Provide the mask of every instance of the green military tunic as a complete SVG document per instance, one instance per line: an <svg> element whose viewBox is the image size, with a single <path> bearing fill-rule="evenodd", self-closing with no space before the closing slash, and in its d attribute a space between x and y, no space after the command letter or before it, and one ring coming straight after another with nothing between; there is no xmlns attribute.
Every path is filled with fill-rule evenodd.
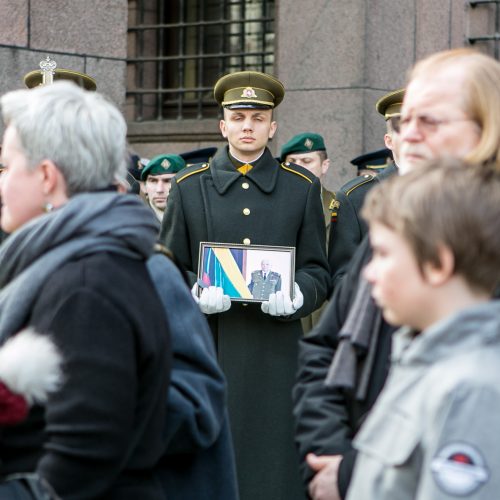
<svg viewBox="0 0 500 500"><path fill-rule="evenodd" d="M251 281L249 285L249 289L252 294L253 298L265 301L269 299L269 295L281 290L281 276L279 273L272 271L268 272L266 276L262 271L255 271L251 273Z"/></svg>
<svg viewBox="0 0 500 500"><path fill-rule="evenodd" d="M160 237L190 273L193 284L198 267L199 241L289 246L296 246L296 271L295 278L304 296L304 304L295 315L285 318L276 318L262 312L258 303L233 302L229 311L208 317L217 344L218 358L228 380L228 403L235 449L241 500L291 500L305 497L299 478L297 462L293 441L291 392L296 374L297 344L302 332L300 318L318 308L326 298L330 278L325 251L325 229L320 196L320 183L309 171L295 165L279 164L267 149L246 176L237 171L230 160L227 146L218 151L209 164L189 167L178 174L173 182Z"/></svg>

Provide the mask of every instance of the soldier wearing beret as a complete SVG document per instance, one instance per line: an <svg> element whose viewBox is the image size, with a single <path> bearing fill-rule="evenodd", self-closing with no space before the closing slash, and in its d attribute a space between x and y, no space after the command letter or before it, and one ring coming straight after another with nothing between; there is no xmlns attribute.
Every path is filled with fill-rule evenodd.
<svg viewBox="0 0 500 500"><path fill-rule="evenodd" d="M322 181L328 170L330 163L323 137L319 134L310 132L305 132L295 136L283 145L281 149L280 160L290 163L294 163L308 169L318 178ZM328 244L329 229L331 218L331 207L334 202L335 198L334 194L329 191L321 184L321 196L327 237L326 244ZM304 333L309 332L319 320L321 314L322 308L321 308L301 320Z"/></svg>
<svg viewBox="0 0 500 500"><path fill-rule="evenodd" d="M280 160L290 163L294 163L303 167L312 172L322 182L328 170L330 163L324 141L323 137L318 133L305 132L295 136L282 146L280 156ZM321 194L327 234L331 219L330 205L334 199L334 195L325 188L322 183Z"/></svg>
<svg viewBox="0 0 500 500"><path fill-rule="evenodd" d="M242 500L291 500L303 498L303 488L300 483L293 442L291 393L297 366L297 343L302 334L300 319L319 307L327 296L329 279L319 181L315 175L300 166L278 162L266 146L277 130L272 111L284 98L284 87L280 81L269 75L252 71L243 71L224 76L215 84L214 97L224 110L219 129L229 144L219 149L210 162L189 167L177 174L173 182L160 237L187 269L193 284L196 283L200 241L262 245L293 246L296 250L294 295L283 289L271 294L268 301L251 303L233 302L217 287L205 288L198 299L201 310L206 313L216 340L219 360L228 380L228 403Z"/></svg>
<svg viewBox="0 0 500 500"><path fill-rule="evenodd" d="M141 181L144 186L144 190L149 204L160 222L163 218L164 212L167 205L167 201L171 187L171 182L176 173L183 169L187 165L181 156L173 154L163 154L152 158L142 170L141 175Z"/></svg>
<svg viewBox="0 0 500 500"><path fill-rule="evenodd" d="M332 221L330 227L328 253L328 258L333 281L333 289L335 290L346 271L348 263L367 232L367 226L361 217L360 212L366 195L370 189L383 179L397 172L397 157L395 162L387 166L381 174L377 175L369 173L357 177L345 183L335 195L336 199L332 205ZM395 147L399 136L392 127L393 119L399 117L404 94L404 89L389 92L377 101L376 106L377 111L385 118L387 130L384 139L386 147L394 153ZM370 156L377 156L372 153Z"/></svg>

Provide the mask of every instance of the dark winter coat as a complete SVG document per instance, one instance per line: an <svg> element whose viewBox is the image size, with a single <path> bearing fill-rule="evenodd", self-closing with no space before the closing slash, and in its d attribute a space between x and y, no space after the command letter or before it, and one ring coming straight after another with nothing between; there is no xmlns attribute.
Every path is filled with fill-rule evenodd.
<svg viewBox="0 0 500 500"><path fill-rule="evenodd" d="M169 383L171 351L167 325L162 306L147 272L145 261L114 254L100 252L65 264L46 281L33 308L29 324L41 333L50 335L60 350L63 358L64 383L61 389L51 397L46 407L34 407L25 422L12 428L2 428L0 436L0 474L6 475L18 472L38 471L63 499L156 500L162 497L162 488L152 470L163 452L161 437L166 419L165 401Z"/></svg>
<svg viewBox="0 0 500 500"><path fill-rule="evenodd" d="M344 495L349 484L355 457L355 453L352 447L352 439L359 429L366 415L373 405L385 382L390 362L391 338L395 328L382 321L374 325L378 337L375 348L374 362L370 369L367 391L364 398L360 399L353 393L325 386L325 380L338 344L338 334L345 321L356 294L361 270L371 257L371 251L368 238L366 236L352 259L347 273L336 290L315 329L300 341L299 350L299 368L297 381L294 391L295 439L300 457L302 475L306 486L313 477L313 471L306 465L305 456L310 452L320 455L329 455L342 454L344 458L340 466L338 479L340 492ZM360 379L366 360L365 356L358 356L356 373Z"/></svg>

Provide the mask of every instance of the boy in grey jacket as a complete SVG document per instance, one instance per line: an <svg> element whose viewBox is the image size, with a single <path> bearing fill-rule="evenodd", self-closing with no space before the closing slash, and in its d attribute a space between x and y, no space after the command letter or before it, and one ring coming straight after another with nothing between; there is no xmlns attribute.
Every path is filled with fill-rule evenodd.
<svg viewBox="0 0 500 500"><path fill-rule="evenodd" d="M359 454L347 500L409 499L431 500L463 497L488 500L498 497L500 489L500 435L498 431L500 408L500 301L491 299L500 281L500 232L498 218L500 202L500 173L493 168L441 161L389 180L373 189L366 201L363 213L369 224L373 256L364 273L372 288L372 297L382 309L386 320L397 325L405 325L394 336L391 370L384 389L354 442Z"/></svg>

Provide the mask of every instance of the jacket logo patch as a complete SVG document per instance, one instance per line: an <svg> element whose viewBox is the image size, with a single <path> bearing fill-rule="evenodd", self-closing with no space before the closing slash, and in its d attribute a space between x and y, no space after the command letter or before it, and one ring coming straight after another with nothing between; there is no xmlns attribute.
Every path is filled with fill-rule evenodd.
<svg viewBox="0 0 500 500"><path fill-rule="evenodd" d="M440 489L449 495L458 496L466 496L471 494L477 490L489 480L490 474L488 470L484 459L479 450L465 443L453 443L442 448L431 462L431 469L433 477Z"/></svg>

